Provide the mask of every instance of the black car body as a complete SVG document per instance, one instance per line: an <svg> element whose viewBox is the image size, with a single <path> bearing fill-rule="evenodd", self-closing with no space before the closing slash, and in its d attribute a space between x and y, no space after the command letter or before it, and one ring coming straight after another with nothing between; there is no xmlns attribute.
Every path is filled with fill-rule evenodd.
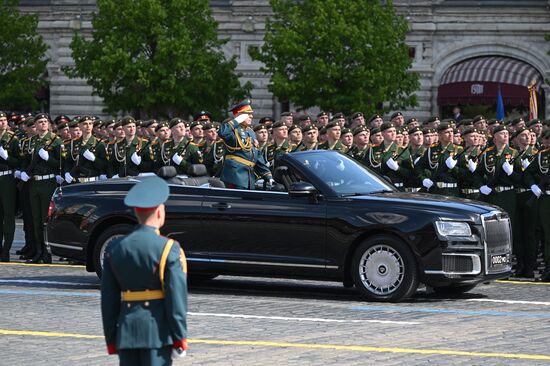
<svg viewBox="0 0 550 366"><path fill-rule="evenodd" d="M190 276L214 277L219 274L300 278L341 281L347 286L355 286L367 299L396 301L409 297L421 282L439 292L456 293L467 291L480 282L508 277L511 269L511 230L508 215L497 207L477 202L432 195L399 192L382 178L343 154L331 151L307 151L285 155L280 161L274 174L279 190L237 190L202 185L196 186L182 184L202 184L204 180L172 180L170 197L166 205L166 222L161 233L180 242L187 256ZM102 256L106 245L115 237L128 233L136 222L132 210L123 204L124 195L140 178L93 182L62 187L54 193L45 232L47 243L53 254L85 262L88 270L101 273Z"/></svg>

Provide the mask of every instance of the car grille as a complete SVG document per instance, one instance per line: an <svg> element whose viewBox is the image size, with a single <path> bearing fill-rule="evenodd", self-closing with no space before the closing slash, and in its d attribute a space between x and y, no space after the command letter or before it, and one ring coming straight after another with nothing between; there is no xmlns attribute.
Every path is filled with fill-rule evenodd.
<svg viewBox="0 0 550 366"><path fill-rule="evenodd" d="M458 256L454 255L444 255L443 258L443 264L442 262L444 272L460 273L467 272L473 272L473 262L471 257Z"/></svg>
<svg viewBox="0 0 550 366"><path fill-rule="evenodd" d="M485 231L486 258L485 263L487 274L494 273L499 273L507 271L511 269L512 236L511 229L510 220L508 216L499 212L494 212L483 216L483 224ZM493 256L507 256L507 262L493 264Z"/></svg>

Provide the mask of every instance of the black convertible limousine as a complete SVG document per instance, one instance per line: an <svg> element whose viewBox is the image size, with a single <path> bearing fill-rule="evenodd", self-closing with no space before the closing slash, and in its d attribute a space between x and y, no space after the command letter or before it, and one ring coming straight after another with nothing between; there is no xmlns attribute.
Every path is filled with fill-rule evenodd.
<svg viewBox="0 0 550 366"><path fill-rule="evenodd" d="M218 179L202 176L204 166L194 166L191 177L162 176L169 181L171 193L166 206L166 222L161 234L179 240L186 253L190 277L208 279L220 275L279 277L340 281L347 287L354 286L367 300L398 301L411 296L421 282L441 293L460 293L473 289L477 283L509 277L511 269L511 232L509 216L497 207L478 202L440 196L399 192L382 178L345 155L332 151L304 151L285 155L279 162L274 175L277 185L270 189L242 190L226 189ZM52 198L45 232L46 242L52 254L85 262L88 271L95 271L101 277L103 252L112 239L131 231L136 222L132 211L122 203L126 193L141 177L84 183L58 188Z"/></svg>

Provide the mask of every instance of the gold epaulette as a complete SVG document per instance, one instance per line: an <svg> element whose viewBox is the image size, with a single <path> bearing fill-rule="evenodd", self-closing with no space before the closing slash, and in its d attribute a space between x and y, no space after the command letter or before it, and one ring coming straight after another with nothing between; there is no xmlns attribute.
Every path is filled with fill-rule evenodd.
<svg viewBox="0 0 550 366"><path fill-rule="evenodd" d="M370 148L371 147L378 147L382 145L380 144L371 144Z"/></svg>
<svg viewBox="0 0 550 366"><path fill-rule="evenodd" d="M16 133L10 130L5 131L8 133L6 134L13 135Z"/></svg>
<svg viewBox="0 0 550 366"><path fill-rule="evenodd" d="M496 147L493 146L491 146L487 148L480 154L483 154L492 150Z"/></svg>
<svg viewBox="0 0 550 366"><path fill-rule="evenodd" d="M435 143L431 145L428 147L433 148L438 146L438 143Z"/></svg>

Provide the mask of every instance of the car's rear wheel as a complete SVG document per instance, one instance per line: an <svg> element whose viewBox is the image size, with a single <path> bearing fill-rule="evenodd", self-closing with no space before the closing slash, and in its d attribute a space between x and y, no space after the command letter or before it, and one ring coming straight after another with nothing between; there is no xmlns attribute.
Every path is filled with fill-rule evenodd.
<svg viewBox="0 0 550 366"><path fill-rule="evenodd" d="M129 224L117 224L107 228L107 229L100 234L94 246L93 260L96 273L100 279L103 271L103 260L106 248L112 241L116 239L129 234L133 230L134 226Z"/></svg>
<svg viewBox="0 0 550 366"><path fill-rule="evenodd" d="M408 246L397 238L385 235L378 235L368 239L358 246L353 257L351 271L356 289L369 300L394 302L408 298L416 291L419 282L418 269L414 256Z"/></svg>
<svg viewBox="0 0 550 366"><path fill-rule="evenodd" d="M445 295L459 295L467 292L473 289L478 285L476 284L455 284L457 285L442 286L438 287L434 287L433 290L435 293Z"/></svg>

